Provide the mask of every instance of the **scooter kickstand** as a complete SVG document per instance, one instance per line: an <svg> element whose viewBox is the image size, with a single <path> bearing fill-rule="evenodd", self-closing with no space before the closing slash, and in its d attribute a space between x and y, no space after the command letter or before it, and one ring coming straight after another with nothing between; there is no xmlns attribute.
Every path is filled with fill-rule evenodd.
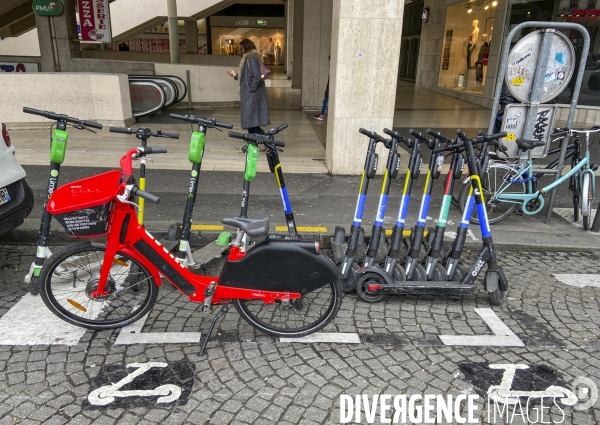
<svg viewBox="0 0 600 425"><path fill-rule="evenodd" d="M228 310L230 306L230 304L224 304L219 311L215 316L208 331L207 335L203 344L200 353L199 351L199 356L202 357L203 356L210 337L213 331L216 324L217 320L225 314Z"/></svg>

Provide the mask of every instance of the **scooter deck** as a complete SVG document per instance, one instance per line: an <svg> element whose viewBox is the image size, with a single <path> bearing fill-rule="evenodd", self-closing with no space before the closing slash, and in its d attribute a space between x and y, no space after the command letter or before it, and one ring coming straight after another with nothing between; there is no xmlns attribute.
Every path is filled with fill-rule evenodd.
<svg viewBox="0 0 600 425"><path fill-rule="evenodd" d="M221 254L229 248L229 244L225 245L217 245L216 242L218 241L214 241L202 248L192 253L192 257L194 261L194 265L189 267L195 268L199 267L207 263Z"/></svg>
<svg viewBox="0 0 600 425"><path fill-rule="evenodd" d="M473 295L477 293L478 285L474 284L462 284L459 282L446 282L424 281L408 281L404 282L397 282L393 284L385 285L378 289L370 291L369 292L373 294L391 294L414 295L428 294L429 295Z"/></svg>

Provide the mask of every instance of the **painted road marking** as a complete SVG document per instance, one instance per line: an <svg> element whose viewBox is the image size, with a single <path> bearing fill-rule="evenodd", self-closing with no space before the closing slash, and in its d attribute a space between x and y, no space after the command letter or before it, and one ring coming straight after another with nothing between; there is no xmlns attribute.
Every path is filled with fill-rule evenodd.
<svg viewBox="0 0 600 425"><path fill-rule="evenodd" d="M119 389L129 384L137 377L143 374L152 368L166 368L169 364L162 362L151 362L147 363L134 363L126 365L129 368L136 368L134 371L116 383L103 386L92 391L88 396L88 400L92 405L103 406L110 404L117 398L132 397L145 397L158 396L157 403L169 403L179 399L182 393L182 388L173 384L161 385L151 390L130 390L122 391Z"/></svg>
<svg viewBox="0 0 600 425"><path fill-rule="evenodd" d="M410 237L412 233L412 231L410 230L404 230L403 233L403 237ZM385 231L386 235L387 236L391 236L393 231L389 229ZM428 234L429 233L428 230L425 230L423 234L425 238Z"/></svg>
<svg viewBox="0 0 600 425"><path fill-rule="evenodd" d="M440 339L445 345L462 346L503 346L524 347L524 344L496 314L492 309L486 308L476 308L475 311L486 323L495 335L440 335Z"/></svg>
<svg viewBox="0 0 600 425"><path fill-rule="evenodd" d="M446 231L444 235L444 239L455 239L457 235L457 232L447 231ZM475 234L470 230L472 229L468 229L467 232L467 236L471 238L473 241L477 241L478 240L475 236Z"/></svg>
<svg viewBox="0 0 600 425"><path fill-rule="evenodd" d="M553 212L557 214L575 226L579 228L583 229L583 219L581 214L578 221L574 223L574 217L573 208L553 208ZM590 222L593 222L596 213L596 209L592 209L590 212ZM593 233L592 231L586 231L589 233Z"/></svg>
<svg viewBox="0 0 600 425"><path fill-rule="evenodd" d="M297 226L296 228L298 232L304 232L321 233L325 233L329 230L325 227L319 226ZM286 226L276 226L276 231L288 231L288 227Z"/></svg>
<svg viewBox="0 0 600 425"><path fill-rule="evenodd" d="M157 333L151 332L143 333L141 332L149 314L148 313L141 319L121 329L114 345L150 344L164 344L187 343L200 343L201 333L193 332L165 332Z"/></svg>
<svg viewBox="0 0 600 425"><path fill-rule="evenodd" d="M600 275L596 274L553 274L554 277L559 281L567 285L582 288L586 286L596 287L600 288Z"/></svg>
<svg viewBox="0 0 600 425"><path fill-rule="evenodd" d="M303 337L295 338L285 338L281 337L280 342L290 342L307 343L336 343L357 344L361 343L360 339L357 333L332 333L318 332Z"/></svg>
<svg viewBox="0 0 600 425"><path fill-rule="evenodd" d="M77 345L87 329L72 325L62 320L51 312L44 304L40 296L34 296L28 293L0 318L0 345Z"/></svg>
<svg viewBox="0 0 600 425"><path fill-rule="evenodd" d="M198 224L194 224L191 226L191 230L195 230L216 231L220 231L224 230L224 226L222 225L210 225Z"/></svg>

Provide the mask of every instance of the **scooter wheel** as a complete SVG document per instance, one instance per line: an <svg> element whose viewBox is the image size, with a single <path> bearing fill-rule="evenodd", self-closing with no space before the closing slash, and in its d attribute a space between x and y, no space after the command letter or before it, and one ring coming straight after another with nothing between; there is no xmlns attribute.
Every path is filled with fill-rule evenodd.
<svg viewBox="0 0 600 425"><path fill-rule="evenodd" d="M421 265L421 264L417 263L415 264L415 268L413 271L412 276L409 280L407 277L407 280L412 281L427 281L427 276L425 268Z"/></svg>
<svg viewBox="0 0 600 425"><path fill-rule="evenodd" d="M438 263L433 273L433 275L431 281L441 282L442 281L447 281L446 270L442 265Z"/></svg>
<svg viewBox="0 0 600 425"><path fill-rule="evenodd" d="M367 272L361 276L358 280L356 284L356 292L360 299L364 301L369 303L373 303L380 302L385 296L385 294L373 294L369 293L367 289L369 285L373 284L384 285L387 283L384 278L377 273L371 272Z"/></svg>
<svg viewBox="0 0 600 425"><path fill-rule="evenodd" d="M486 286L490 299L491 303L498 306L503 304L505 297L506 292L501 290L499 283L499 278L497 273L487 271L485 277L485 282Z"/></svg>
<svg viewBox="0 0 600 425"><path fill-rule="evenodd" d="M29 291L31 295L39 295L40 291L40 277L38 276L32 276L31 278Z"/></svg>
<svg viewBox="0 0 600 425"><path fill-rule="evenodd" d="M467 273L466 269L460 265L458 265L455 269L454 274L450 280L454 282L461 282L464 277Z"/></svg>
<svg viewBox="0 0 600 425"><path fill-rule="evenodd" d="M343 293L351 293L355 291L357 280L356 272L359 268L358 264L353 262L350 269L347 279L341 279ZM341 262L336 265L340 270Z"/></svg>

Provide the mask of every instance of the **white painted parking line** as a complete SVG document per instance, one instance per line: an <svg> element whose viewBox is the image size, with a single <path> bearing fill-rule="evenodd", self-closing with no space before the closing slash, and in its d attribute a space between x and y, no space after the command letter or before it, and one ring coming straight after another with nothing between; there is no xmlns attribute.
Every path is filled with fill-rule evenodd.
<svg viewBox="0 0 600 425"><path fill-rule="evenodd" d="M78 344L86 329L72 325L62 320L52 313L44 304L40 296L33 296L28 293L7 312L0 319L0 345L73 345Z"/></svg>
<svg viewBox="0 0 600 425"><path fill-rule="evenodd" d="M445 345L460 346L505 346L522 347L525 345L496 314L492 309L486 308L476 308L475 311L486 323L495 335L440 335L440 339Z"/></svg>
<svg viewBox="0 0 600 425"><path fill-rule="evenodd" d="M359 344L361 343L360 339L357 333L326 333L319 332L302 337L296 338L285 338L281 337L279 342L315 343L336 343Z"/></svg>
<svg viewBox="0 0 600 425"><path fill-rule="evenodd" d="M149 313L141 319L121 329L114 345L150 344L166 344L189 343L200 343L201 333L193 332L179 332L141 333L142 330Z"/></svg>
<svg viewBox="0 0 600 425"><path fill-rule="evenodd" d="M600 274L553 274L554 277L559 281L567 285L582 288L588 286L596 287L600 288Z"/></svg>

